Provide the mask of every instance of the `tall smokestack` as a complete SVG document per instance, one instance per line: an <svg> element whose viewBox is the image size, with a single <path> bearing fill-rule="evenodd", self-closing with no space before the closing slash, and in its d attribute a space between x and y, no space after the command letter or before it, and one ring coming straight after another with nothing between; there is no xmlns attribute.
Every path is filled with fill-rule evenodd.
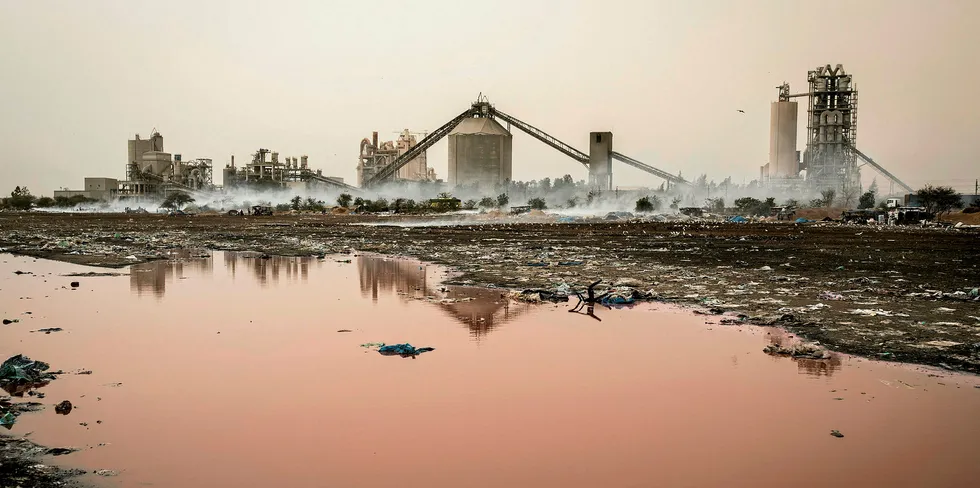
<svg viewBox="0 0 980 488"><path fill-rule="evenodd" d="M378 148L378 132L376 131L375 130L372 134L372 143L375 148Z"/></svg>

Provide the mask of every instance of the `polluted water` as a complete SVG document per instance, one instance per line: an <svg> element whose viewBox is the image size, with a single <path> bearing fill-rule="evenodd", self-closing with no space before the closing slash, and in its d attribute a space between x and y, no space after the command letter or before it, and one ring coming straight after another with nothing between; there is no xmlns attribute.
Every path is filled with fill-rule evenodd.
<svg viewBox="0 0 980 488"><path fill-rule="evenodd" d="M443 285L452 275L435 265L378 256L283 257L215 252L209 257L186 255L124 268L110 276L64 276L106 270L0 254L0 314L15 321L0 327L0 351L4 359L21 353L65 373L39 389L45 409L21 414L6 432L49 447L77 447L78 451L44 461L89 472L79 481L104 486L266 486L585 487L608 486L764 487L799 486L975 486L980 473L974 449L980 436L980 389L977 377L939 369L874 361L833 353L797 358L764 354L763 349L793 350L795 337L779 329L721 324L721 316L703 316L669 305L642 304L627 308L594 307L569 314L575 302L534 305L509 300L506 290ZM398 354L379 354L384 345L398 345ZM51 334L30 331L60 328Z"/></svg>

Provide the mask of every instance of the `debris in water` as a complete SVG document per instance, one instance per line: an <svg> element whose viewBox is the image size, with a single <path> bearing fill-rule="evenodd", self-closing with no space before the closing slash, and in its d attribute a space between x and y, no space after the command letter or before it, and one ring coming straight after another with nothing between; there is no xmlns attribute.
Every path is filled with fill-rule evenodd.
<svg viewBox="0 0 980 488"><path fill-rule="evenodd" d="M361 344L361 347L366 348L379 348L385 345L386 344L378 342L376 343L367 343Z"/></svg>
<svg viewBox="0 0 980 488"><path fill-rule="evenodd" d="M57 414L64 415L68 415L72 411L73 407L72 403L68 400L64 400L55 406L55 410Z"/></svg>
<svg viewBox="0 0 980 488"><path fill-rule="evenodd" d="M51 328L44 328L36 330L30 331L31 333L38 332L42 332L46 334L49 334L53 332L58 332L63 331L63 329L58 327L55 327Z"/></svg>
<svg viewBox="0 0 980 488"><path fill-rule="evenodd" d="M378 349L379 353L387 356L398 355L404 357L412 357L435 349L431 347L425 347L417 348L407 343L402 344L384 345L382 344Z"/></svg>
<svg viewBox="0 0 980 488"><path fill-rule="evenodd" d="M70 454L80 450L76 448L69 448L59 447L57 448L51 448L44 452L46 455L59 456Z"/></svg>
<svg viewBox="0 0 980 488"><path fill-rule="evenodd" d="M118 476L119 473L117 471L105 469L101 469L93 471L94 474L105 477L109 477Z"/></svg>
<svg viewBox="0 0 980 488"><path fill-rule="evenodd" d="M831 435L838 438L843 438L844 436L840 431L836 430L832 430L830 434Z"/></svg>
<svg viewBox="0 0 980 488"><path fill-rule="evenodd" d="M1 416L0 417L0 426L4 426L8 427L13 425L16 421L16 416L12 412L8 412Z"/></svg>
<svg viewBox="0 0 980 488"><path fill-rule="evenodd" d="M2 321L3 325L8 325L10 324L19 322L19 320L17 319L3 319Z"/></svg>
<svg viewBox="0 0 980 488"><path fill-rule="evenodd" d="M348 329L341 329L336 331L339 333L348 333L353 331L349 329Z"/></svg>
<svg viewBox="0 0 980 488"><path fill-rule="evenodd" d="M6 384L10 383L21 384L28 384L39 383L55 379L54 374L46 372L50 366L46 363L39 361L34 361L25 356L18 354L4 361L0 367L0 384Z"/></svg>
<svg viewBox="0 0 980 488"><path fill-rule="evenodd" d="M70 285L72 288L76 288L80 286L80 283L76 281L74 281L70 283Z"/></svg>

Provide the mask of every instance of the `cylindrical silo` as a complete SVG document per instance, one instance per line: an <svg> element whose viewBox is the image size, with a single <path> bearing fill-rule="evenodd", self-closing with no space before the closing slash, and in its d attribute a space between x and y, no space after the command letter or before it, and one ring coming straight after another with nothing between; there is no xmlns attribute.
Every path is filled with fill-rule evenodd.
<svg viewBox="0 0 980 488"><path fill-rule="evenodd" d="M512 180L512 134L492 118L481 117L465 119L448 135L449 143L449 157L448 180L452 186L479 184L484 189Z"/></svg>
<svg viewBox="0 0 980 488"><path fill-rule="evenodd" d="M779 178L796 177L799 171L796 155L798 103L793 101L775 101L771 105L770 155L769 177Z"/></svg>

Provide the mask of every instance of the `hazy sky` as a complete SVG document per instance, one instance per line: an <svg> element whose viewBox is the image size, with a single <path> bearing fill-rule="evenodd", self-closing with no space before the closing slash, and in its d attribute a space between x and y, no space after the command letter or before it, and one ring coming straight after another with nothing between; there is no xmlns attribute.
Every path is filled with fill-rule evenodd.
<svg viewBox="0 0 980 488"><path fill-rule="evenodd" d="M481 91L499 108L587 152L588 131L612 130L616 150L668 171L693 177L704 172L714 179L752 180L768 158L769 105L784 80L796 91L806 90L806 71L820 65L842 63L860 90L857 146L915 188L927 181L971 190L980 173L980 108L975 91L980 87L980 2L971 0L749 1L745 0L623 1L302 1L54 1L0 0L0 191L20 183L43 195L59 187L81 188L83 176L124 177L127 138L159 129L168 152L214 159L216 180L230 155L243 162L260 146L287 156L309 154L311 166L354 183L359 141L376 129L386 141L400 129L433 130L469 106ZM514 178L527 180L570 173L576 179L588 178L584 167L524 134L514 132ZM660 185L656 177L615 163L615 185ZM428 152L429 161L442 179L447 175L447 146L444 140ZM800 119L799 150L805 145L804 119ZM865 166L866 183L874 172Z"/></svg>

